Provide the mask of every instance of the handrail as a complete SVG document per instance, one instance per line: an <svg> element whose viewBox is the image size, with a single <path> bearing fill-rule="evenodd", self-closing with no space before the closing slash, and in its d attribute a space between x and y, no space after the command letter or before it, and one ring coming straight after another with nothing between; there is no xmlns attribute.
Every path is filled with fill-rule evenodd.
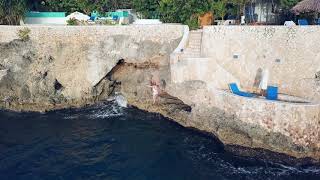
<svg viewBox="0 0 320 180"><path fill-rule="evenodd" d="M174 53L180 53L186 48L189 38L189 28L186 24L184 27L184 33L182 38L178 46L173 52Z"/></svg>

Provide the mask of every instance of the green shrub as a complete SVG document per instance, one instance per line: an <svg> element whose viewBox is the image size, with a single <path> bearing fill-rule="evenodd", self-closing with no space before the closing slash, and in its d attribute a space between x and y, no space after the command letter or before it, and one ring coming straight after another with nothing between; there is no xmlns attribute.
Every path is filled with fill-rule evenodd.
<svg viewBox="0 0 320 180"><path fill-rule="evenodd" d="M191 19L189 19L184 23L187 25L188 25L190 30L194 30L199 29L198 16L194 15L189 18Z"/></svg>
<svg viewBox="0 0 320 180"><path fill-rule="evenodd" d="M21 41L26 41L30 39L30 36L29 35L31 31L29 28L25 27L26 28L21 29L18 31L18 35L19 39L23 40Z"/></svg>
<svg viewBox="0 0 320 180"><path fill-rule="evenodd" d="M165 23L182 23L190 26L190 29L198 29L198 15L211 11L211 6L212 0L161 0L159 4L159 6L158 10L160 14L160 20Z"/></svg>
<svg viewBox="0 0 320 180"><path fill-rule="evenodd" d="M102 23L105 25L115 25L116 23L116 22L112 20L107 19Z"/></svg>
<svg viewBox="0 0 320 180"><path fill-rule="evenodd" d="M71 18L67 20L67 24L73 26L79 25L78 24L78 23L77 19L73 18Z"/></svg>
<svg viewBox="0 0 320 180"><path fill-rule="evenodd" d="M18 25L20 24L20 20L24 17L27 10L27 1L25 0L0 0L0 25Z"/></svg>

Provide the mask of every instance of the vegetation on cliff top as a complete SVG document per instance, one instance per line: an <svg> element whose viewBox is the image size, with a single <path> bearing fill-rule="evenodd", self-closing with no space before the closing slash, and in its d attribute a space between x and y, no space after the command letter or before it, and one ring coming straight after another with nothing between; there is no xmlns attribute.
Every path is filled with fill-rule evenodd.
<svg viewBox="0 0 320 180"><path fill-rule="evenodd" d="M210 11L214 11L217 18L223 19L227 14L238 17L243 14L248 3L252 2L252 0L0 0L0 24L5 24L14 25L19 24L20 19L22 18L27 10L48 11L64 11L68 13L76 11L82 12L89 14L93 11L97 11L101 12L110 11L118 9L134 8L144 18L160 18L163 22L174 23L181 23L193 26L197 26L198 21L197 20L198 16ZM302 0L280 0L280 5L283 10L288 10Z"/></svg>
<svg viewBox="0 0 320 180"><path fill-rule="evenodd" d="M20 21L20 19L24 16L25 12L27 9L27 5L26 0L0 0L0 26L1 24L14 25L18 25Z"/></svg>

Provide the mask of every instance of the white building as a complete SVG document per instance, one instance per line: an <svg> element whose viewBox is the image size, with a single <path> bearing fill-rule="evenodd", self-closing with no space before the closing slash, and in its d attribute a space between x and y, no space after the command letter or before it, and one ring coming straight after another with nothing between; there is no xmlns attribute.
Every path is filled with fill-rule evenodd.
<svg viewBox="0 0 320 180"><path fill-rule="evenodd" d="M246 21L249 22L255 22L263 24L276 24L279 20L279 7L280 1L278 0L253 0L247 5L246 10Z"/></svg>

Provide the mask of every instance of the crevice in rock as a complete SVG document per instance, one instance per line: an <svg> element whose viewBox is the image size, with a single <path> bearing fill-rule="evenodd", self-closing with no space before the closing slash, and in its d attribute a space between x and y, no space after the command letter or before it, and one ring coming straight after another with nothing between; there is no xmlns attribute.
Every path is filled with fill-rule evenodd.
<svg viewBox="0 0 320 180"><path fill-rule="evenodd" d="M44 71L43 78L44 80L47 76L48 74L47 70L45 73Z"/></svg>
<svg viewBox="0 0 320 180"><path fill-rule="evenodd" d="M104 77L93 87L94 101L103 100L101 99L106 98L113 94L120 86L121 84L122 83L113 79L113 74L126 63L124 59L119 59L116 65L107 73L105 77Z"/></svg>
<svg viewBox="0 0 320 180"><path fill-rule="evenodd" d="M52 57L51 54L48 58L48 62L51 63L54 61L54 57Z"/></svg>
<svg viewBox="0 0 320 180"><path fill-rule="evenodd" d="M315 79L320 81L320 71L319 71L315 73Z"/></svg>
<svg viewBox="0 0 320 180"><path fill-rule="evenodd" d="M59 91L63 89L63 85L56 79L54 83L54 89L57 91Z"/></svg>

